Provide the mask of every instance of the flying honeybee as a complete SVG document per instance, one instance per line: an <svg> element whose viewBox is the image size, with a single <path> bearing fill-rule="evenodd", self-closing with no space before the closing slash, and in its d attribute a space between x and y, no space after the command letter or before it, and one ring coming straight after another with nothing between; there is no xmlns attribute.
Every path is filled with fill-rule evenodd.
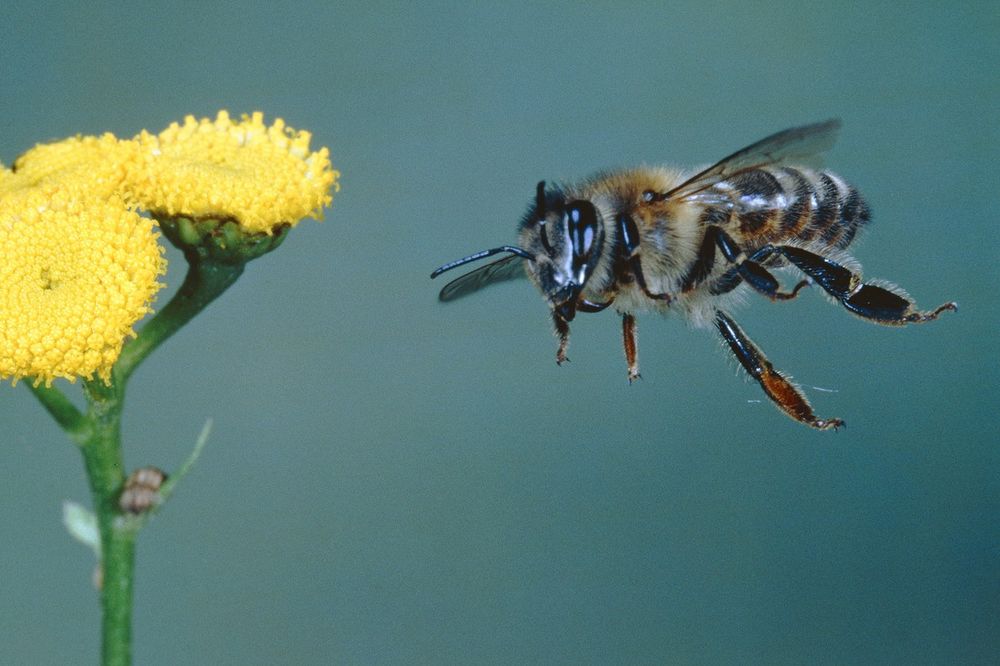
<svg viewBox="0 0 1000 666"><path fill-rule="evenodd" d="M863 281L858 263L844 251L869 219L869 208L856 189L832 173L798 165L832 146L840 125L837 119L778 132L692 175L675 170L645 167L599 174L578 184L551 186L542 181L520 226L519 245L494 247L443 265L431 274L431 278L471 262L500 254L505 256L449 282L440 293L440 301L452 301L490 284L526 274L547 300L558 341L557 363L565 362L570 323L578 312L595 313L611 306L621 314L629 382L638 378L635 313L678 311L696 326L715 326L745 370L757 381L776 406L792 418L819 430L835 429L845 423L839 418L818 418L801 390L776 369L725 310L747 287L772 300L792 300L804 286L814 282L850 312L873 323L896 326L933 320L943 311L958 309L951 301L928 312L918 310L907 294L891 284ZM806 277L786 292L771 271L786 267L797 269Z"/></svg>

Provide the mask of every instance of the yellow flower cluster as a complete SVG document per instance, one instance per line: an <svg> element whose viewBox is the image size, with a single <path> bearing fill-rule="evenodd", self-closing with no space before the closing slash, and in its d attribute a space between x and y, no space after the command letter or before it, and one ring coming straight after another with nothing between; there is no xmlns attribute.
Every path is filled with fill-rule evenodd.
<svg viewBox="0 0 1000 666"><path fill-rule="evenodd" d="M337 190L339 173L332 169L327 148L310 152L311 133L289 129L280 118L267 127L259 111L236 122L223 110L215 119L186 117L183 124L174 123L156 136L143 131L136 139L140 147L137 168L130 184L130 194L139 205L159 216L224 219L234 219L245 231L269 234L280 224L296 225L304 217L321 218L323 207L331 203L330 189Z"/></svg>
<svg viewBox="0 0 1000 666"><path fill-rule="evenodd" d="M9 183L11 187L32 187L40 184L67 181L85 181L89 193L97 197L109 197L116 194L127 195L126 188L129 170L136 159L137 145L134 141L121 141L108 132L101 136L79 136L53 143L37 145L19 157L14 163L15 177Z"/></svg>
<svg viewBox="0 0 1000 666"><path fill-rule="evenodd" d="M156 217L230 220L252 235L270 236L278 225L295 225L302 217L320 217L340 174L331 167L328 150L309 151L310 133L288 129L280 118L267 127L260 112L234 123L224 110L213 120L188 118L156 135L144 131L132 139L120 140L112 135L80 136L34 147L16 160L13 169L0 167L0 379L32 377L47 384L55 378L99 377L107 381L126 337L134 334L132 327L149 310L165 268L155 223L135 211L144 208Z"/></svg>
<svg viewBox="0 0 1000 666"><path fill-rule="evenodd" d="M54 378L99 377L107 381L133 324L149 311L149 304L162 285L156 280L166 267L150 220L128 209L119 196L94 197L85 178L51 182L5 191L0 198L0 379L32 377L49 385ZM4 177L4 182L21 179L16 175Z"/></svg>

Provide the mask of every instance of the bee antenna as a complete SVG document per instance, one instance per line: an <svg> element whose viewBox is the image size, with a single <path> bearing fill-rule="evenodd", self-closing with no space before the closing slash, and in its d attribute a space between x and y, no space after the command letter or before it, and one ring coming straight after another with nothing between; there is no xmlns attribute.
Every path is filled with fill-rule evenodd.
<svg viewBox="0 0 1000 666"><path fill-rule="evenodd" d="M545 188L546 182L543 180L537 184L536 195L536 210L539 228L540 239L546 251L550 256L554 256L555 252L548 240L546 230L546 199Z"/></svg>
<svg viewBox="0 0 1000 666"><path fill-rule="evenodd" d="M546 205L545 188L546 182L543 180L537 184L536 195L536 205L538 220L543 225L546 217Z"/></svg>
<svg viewBox="0 0 1000 666"><path fill-rule="evenodd" d="M521 257L530 261L534 261L534 257L530 253L523 249L515 246L505 246L480 251L465 257L448 263L434 270L430 276L433 279L445 272L469 263L503 252L507 252Z"/></svg>

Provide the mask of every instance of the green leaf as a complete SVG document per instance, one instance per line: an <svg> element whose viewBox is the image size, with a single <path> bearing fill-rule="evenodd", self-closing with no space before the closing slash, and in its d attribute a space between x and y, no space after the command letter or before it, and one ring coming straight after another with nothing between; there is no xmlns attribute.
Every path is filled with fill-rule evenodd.
<svg viewBox="0 0 1000 666"><path fill-rule="evenodd" d="M91 548L97 559L101 560L101 545L97 519L94 513L78 503L67 500L63 502L63 523L71 536L81 543Z"/></svg>

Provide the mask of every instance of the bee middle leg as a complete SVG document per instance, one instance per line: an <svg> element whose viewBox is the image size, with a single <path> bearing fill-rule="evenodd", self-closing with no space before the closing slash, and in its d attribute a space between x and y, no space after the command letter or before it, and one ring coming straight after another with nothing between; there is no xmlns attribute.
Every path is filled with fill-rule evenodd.
<svg viewBox="0 0 1000 666"><path fill-rule="evenodd" d="M810 284L809 280L802 280L789 292L780 291L780 282L760 263L772 254L761 250L748 257L725 231L716 226L710 226L707 231L701 254L707 271L714 261L714 251L716 246L720 249L727 260L733 263L737 272L752 288L774 300L789 300L795 298L800 290Z"/></svg>
<svg viewBox="0 0 1000 666"><path fill-rule="evenodd" d="M791 382L772 366L761 350L752 342L738 325L723 310L717 310L715 318L717 328L742 366L760 385L777 407L790 417L811 427L821 430L836 429L846 424L839 418L825 419L817 418L804 394Z"/></svg>

